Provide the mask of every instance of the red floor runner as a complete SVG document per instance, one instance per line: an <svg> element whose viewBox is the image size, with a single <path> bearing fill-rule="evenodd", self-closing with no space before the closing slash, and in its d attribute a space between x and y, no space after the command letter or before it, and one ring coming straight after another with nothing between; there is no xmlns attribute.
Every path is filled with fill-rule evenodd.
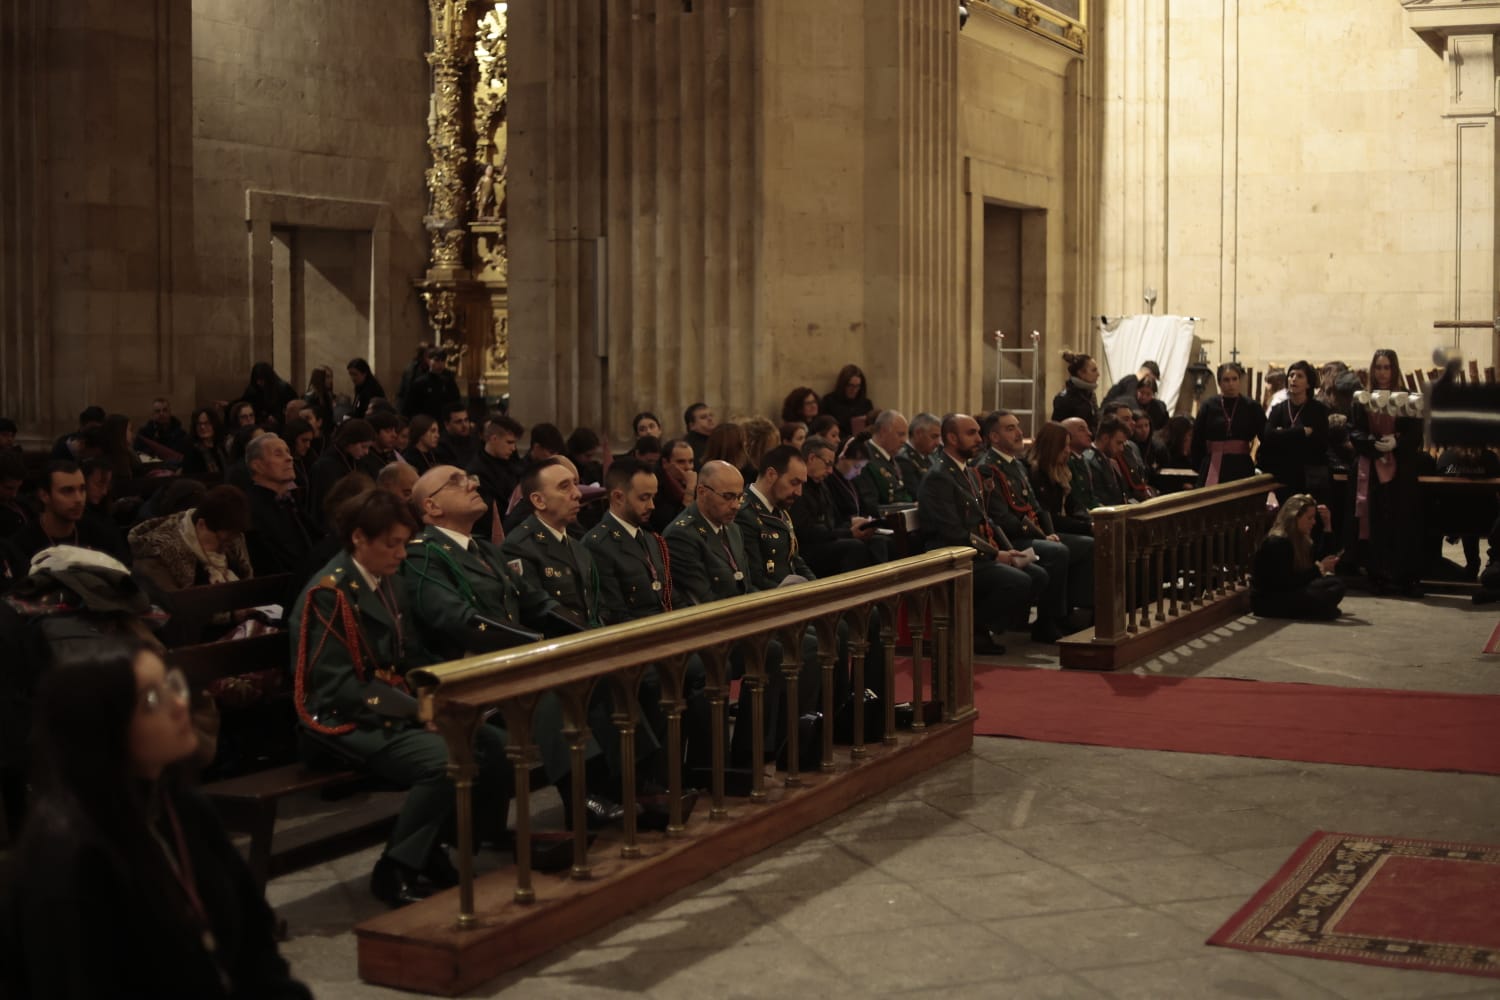
<svg viewBox="0 0 1500 1000"><path fill-rule="evenodd" d="M1165 678L978 665L976 677L977 734L1069 743L1398 768L1500 774L1500 696L1366 689L1211 678ZM898 701L910 694L909 659L903 657L898 666Z"/></svg>

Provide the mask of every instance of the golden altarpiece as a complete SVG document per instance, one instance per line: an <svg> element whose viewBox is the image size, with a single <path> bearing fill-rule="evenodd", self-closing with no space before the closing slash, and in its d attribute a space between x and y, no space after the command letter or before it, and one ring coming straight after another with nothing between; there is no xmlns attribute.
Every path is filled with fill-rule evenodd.
<svg viewBox="0 0 1500 1000"><path fill-rule="evenodd" d="M432 341L459 348L457 376L467 393L491 397L509 390L507 207L507 3L494 0L429 0L432 44L427 56L431 71L428 146L432 160L426 174L429 210L423 221L431 239L428 269L414 284L426 307Z"/></svg>

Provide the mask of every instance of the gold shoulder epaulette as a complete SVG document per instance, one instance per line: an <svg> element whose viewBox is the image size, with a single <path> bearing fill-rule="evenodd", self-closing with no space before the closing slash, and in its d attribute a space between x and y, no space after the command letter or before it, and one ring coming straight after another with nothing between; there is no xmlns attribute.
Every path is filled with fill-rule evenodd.
<svg viewBox="0 0 1500 1000"><path fill-rule="evenodd" d="M317 587L325 589L337 589L337 577L333 574L329 574L322 577L318 582Z"/></svg>

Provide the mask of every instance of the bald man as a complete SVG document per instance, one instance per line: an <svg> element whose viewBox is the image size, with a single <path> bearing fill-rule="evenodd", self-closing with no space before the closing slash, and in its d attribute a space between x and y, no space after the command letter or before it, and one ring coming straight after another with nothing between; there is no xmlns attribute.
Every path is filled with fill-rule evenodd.
<svg viewBox="0 0 1500 1000"><path fill-rule="evenodd" d="M577 624L558 614L559 602L544 590L536 573L522 562L519 574L497 545L472 535L473 526L489 509L478 489L477 478L452 465L439 465L422 474L413 488L411 501L423 519L424 529L408 543L407 559L401 568L414 620L427 647L447 659L497 650L549 635L563 635L578 631ZM569 744L562 734L563 716L559 699L549 695L539 701L532 729L548 779L558 787L566 807L571 805ZM587 806L592 827L622 817L612 764L619 754L607 736L603 745L617 752L601 754L601 744L591 735L585 755L591 769ZM604 735L613 732L608 714L591 711L590 725ZM654 750L654 741L637 743L643 760Z"/></svg>
<svg viewBox="0 0 1500 1000"><path fill-rule="evenodd" d="M1084 455L1093 447L1093 435L1086 421L1077 417L1070 417L1060 423L1068 431L1069 449L1068 464L1071 476L1071 491L1087 510L1091 510L1101 505L1094 495L1091 474Z"/></svg>
<svg viewBox="0 0 1500 1000"><path fill-rule="evenodd" d="M729 598L756 591L749 572L750 563L736 518L744 499L744 480L737 468L723 461L709 461L700 470L693 500L667 528L663 535L668 547L675 609ZM765 667L769 680L763 703L767 753L775 753L784 738L785 729L780 723L785 698L781 677L782 647L774 639L768 646ZM749 685L741 685L739 716L733 734L731 761L737 768L750 766L752 742ZM707 707L698 691L689 698L688 726L697 733L708 731ZM689 740L689 764L704 768L711 760L711 748L702 738ZM744 662L737 649L731 663L733 678L743 676Z"/></svg>
<svg viewBox="0 0 1500 1000"><path fill-rule="evenodd" d="M415 487L418 480L418 473L412 465L404 462L391 462L381 467L376 478L377 487L408 501L412 501Z"/></svg>

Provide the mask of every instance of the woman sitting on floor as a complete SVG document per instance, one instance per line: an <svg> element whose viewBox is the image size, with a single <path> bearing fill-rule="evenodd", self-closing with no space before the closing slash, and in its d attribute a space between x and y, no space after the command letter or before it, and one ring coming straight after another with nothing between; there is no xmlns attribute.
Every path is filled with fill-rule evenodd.
<svg viewBox="0 0 1500 1000"><path fill-rule="evenodd" d="M1339 616L1339 605L1345 593L1345 585L1333 573L1339 557L1335 553L1316 560L1313 533L1320 511L1315 498L1306 494L1299 494L1290 498L1281 508L1273 526L1255 557L1252 569L1252 610L1257 616L1308 620L1333 620Z"/></svg>

